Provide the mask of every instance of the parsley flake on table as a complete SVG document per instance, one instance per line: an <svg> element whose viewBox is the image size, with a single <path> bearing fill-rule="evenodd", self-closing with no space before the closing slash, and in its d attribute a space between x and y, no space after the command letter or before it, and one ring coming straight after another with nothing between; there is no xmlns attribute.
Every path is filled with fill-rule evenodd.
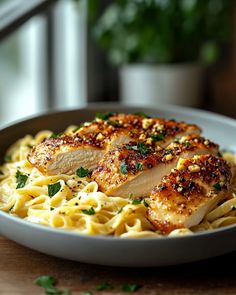
<svg viewBox="0 0 236 295"><path fill-rule="evenodd" d="M28 177L27 175L21 174L21 173L18 169L16 173L17 174L15 174L17 186L16 185L16 189L23 188L25 185L27 181Z"/></svg>
<svg viewBox="0 0 236 295"><path fill-rule="evenodd" d="M89 169L88 169L81 167L76 170L76 175L81 178L82 178L86 177L90 175L90 173Z"/></svg>
<svg viewBox="0 0 236 295"><path fill-rule="evenodd" d="M45 294L50 295L50 294L55 295L69 295L71 294L69 290L68 289L62 290L57 289L55 286L57 282L57 280L53 277L47 275L43 275L43 276L38 277L35 281L36 284L41 287L44 288Z"/></svg>
<svg viewBox="0 0 236 295"><path fill-rule="evenodd" d="M90 215L94 215L96 213L93 207L89 208L91 209L84 209L81 211L85 214Z"/></svg>
<svg viewBox="0 0 236 295"><path fill-rule="evenodd" d="M140 290L141 286L137 284L133 284L125 283L124 285L123 283L122 290L122 291L127 292L131 292L129 293L133 292L136 292L139 288Z"/></svg>
<svg viewBox="0 0 236 295"><path fill-rule="evenodd" d="M55 195L56 193L60 191L61 187L61 186L60 182L58 182L54 184L49 184L48 187L48 193L49 197L51 197Z"/></svg>
<svg viewBox="0 0 236 295"><path fill-rule="evenodd" d="M128 167L124 160L123 160L120 165L120 172L123 174L127 174L128 172L128 168L127 170Z"/></svg>
<svg viewBox="0 0 236 295"><path fill-rule="evenodd" d="M114 288L111 284L104 282L106 283L102 283L98 285L96 289L98 290L96 291L111 290Z"/></svg>

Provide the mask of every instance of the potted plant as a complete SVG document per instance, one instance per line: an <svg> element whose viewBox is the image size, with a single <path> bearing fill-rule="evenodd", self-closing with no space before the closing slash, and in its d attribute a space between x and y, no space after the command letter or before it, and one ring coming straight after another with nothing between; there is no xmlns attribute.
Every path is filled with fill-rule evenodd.
<svg viewBox="0 0 236 295"><path fill-rule="evenodd" d="M94 30L95 36L101 47L107 50L110 61L114 65L119 66L121 99L123 103L141 105L163 103L171 103L192 106L199 106L201 95L201 84L205 67L216 62L220 55L221 44L229 37L232 3L230 0L119 0L112 2L106 9L95 25Z"/></svg>

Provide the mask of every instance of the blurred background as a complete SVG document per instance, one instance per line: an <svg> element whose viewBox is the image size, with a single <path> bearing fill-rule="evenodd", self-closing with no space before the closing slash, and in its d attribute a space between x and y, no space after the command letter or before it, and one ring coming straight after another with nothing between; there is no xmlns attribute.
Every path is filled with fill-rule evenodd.
<svg viewBox="0 0 236 295"><path fill-rule="evenodd" d="M99 0L0 0L0 125L4 125L12 121L48 110L82 107L91 102L118 102L140 106L158 106L164 103L182 105L206 109L236 118L236 1L230 0Z"/></svg>

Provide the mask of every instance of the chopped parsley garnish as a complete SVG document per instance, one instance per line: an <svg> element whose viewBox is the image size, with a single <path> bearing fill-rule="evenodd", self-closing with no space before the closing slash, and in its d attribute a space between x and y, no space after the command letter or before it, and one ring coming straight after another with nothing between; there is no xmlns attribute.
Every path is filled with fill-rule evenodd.
<svg viewBox="0 0 236 295"><path fill-rule="evenodd" d="M129 199L132 199L133 195L133 193L129 193L128 196Z"/></svg>
<svg viewBox="0 0 236 295"><path fill-rule="evenodd" d="M4 175L5 174L1 171L3 170L0 170L0 175Z"/></svg>
<svg viewBox="0 0 236 295"><path fill-rule="evenodd" d="M79 129L83 127L85 123L82 123L78 125L79 126L75 128L72 132L74 133L78 131Z"/></svg>
<svg viewBox="0 0 236 295"><path fill-rule="evenodd" d="M145 207L149 207L149 205L145 199L143 199L143 203Z"/></svg>
<svg viewBox="0 0 236 295"><path fill-rule="evenodd" d="M158 133L160 134L154 134L149 136L155 141L160 141L164 139L165 135L165 133L163 132Z"/></svg>
<svg viewBox="0 0 236 295"><path fill-rule="evenodd" d="M138 143L137 146L138 151L143 155L147 155L148 151L148 148L146 144L145 146L145 144L141 142L142 143Z"/></svg>
<svg viewBox="0 0 236 295"><path fill-rule="evenodd" d="M7 162L11 162L12 160L12 159L11 155L5 155L4 157L4 161Z"/></svg>
<svg viewBox="0 0 236 295"><path fill-rule="evenodd" d="M220 191L221 189L221 185L219 183L215 183L213 186L216 190Z"/></svg>
<svg viewBox="0 0 236 295"><path fill-rule="evenodd" d="M128 172L128 168L127 170L128 167L124 160L123 160L120 165L120 172L123 174L127 174Z"/></svg>
<svg viewBox="0 0 236 295"><path fill-rule="evenodd" d="M134 199L132 202L133 205L136 205L141 204L142 200L138 199Z"/></svg>
<svg viewBox="0 0 236 295"><path fill-rule="evenodd" d="M108 112L104 113L96 113L95 119L96 118L106 121L113 115L115 114L112 112Z"/></svg>
<svg viewBox="0 0 236 295"><path fill-rule="evenodd" d="M144 118L151 118L151 117L143 112L138 112L134 113L134 115L140 116Z"/></svg>
<svg viewBox="0 0 236 295"><path fill-rule="evenodd" d="M90 173L89 169L88 169L81 167L76 170L76 175L80 177L81 178L86 177L90 175Z"/></svg>
<svg viewBox="0 0 236 295"><path fill-rule="evenodd" d="M29 144L26 146L30 149L34 148L32 147L34 146Z"/></svg>
<svg viewBox="0 0 236 295"><path fill-rule="evenodd" d="M16 178L16 182L17 184L16 189L23 188L25 185L27 181L28 177L27 175L21 174L21 173L18 169L15 176Z"/></svg>
<svg viewBox="0 0 236 295"><path fill-rule="evenodd" d="M180 139L181 138L176 137L174 140L175 143L179 143Z"/></svg>
<svg viewBox="0 0 236 295"><path fill-rule="evenodd" d="M185 141L184 144L186 148L187 146L187 148L192 144L188 141Z"/></svg>
<svg viewBox="0 0 236 295"><path fill-rule="evenodd" d="M84 209L81 211L85 214L90 215L94 215L95 213L95 211L93 207L89 208L91 209Z"/></svg>
<svg viewBox="0 0 236 295"><path fill-rule="evenodd" d="M125 146L128 150L132 150L140 152L142 155L146 155L148 152L148 148L146 144L142 142L138 142L140 143L137 143L137 145L132 145L126 144Z"/></svg>
<svg viewBox="0 0 236 295"><path fill-rule="evenodd" d="M61 186L60 182L58 182L54 184L49 184L48 187L48 193L49 197L51 197L55 195L56 193L60 191L61 187Z"/></svg>
<svg viewBox="0 0 236 295"><path fill-rule="evenodd" d="M107 120L107 123L112 126L115 127L121 127L122 125L116 120Z"/></svg>
<svg viewBox="0 0 236 295"><path fill-rule="evenodd" d="M111 284L104 282L106 283L102 283L98 285L96 289L98 290L96 291L111 290L114 288Z"/></svg>
<svg viewBox="0 0 236 295"><path fill-rule="evenodd" d="M68 289L62 290L57 289L55 286L57 282L57 280L53 277L45 275L38 277L35 281L35 283L43 288L44 288L45 294L62 295L69 295L71 294L69 290Z"/></svg>
<svg viewBox="0 0 236 295"><path fill-rule="evenodd" d="M54 207L50 207L50 211L53 211L55 208Z"/></svg>
<svg viewBox="0 0 236 295"><path fill-rule="evenodd" d="M141 286L137 284L133 284L125 283L127 284L123 284L122 289L122 291L127 292L136 292L140 287L141 289Z"/></svg>
<svg viewBox="0 0 236 295"><path fill-rule="evenodd" d="M81 295L93 295L93 293L89 291L84 291L86 292L82 292Z"/></svg>
<svg viewBox="0 0 236 295"><path fill-rule="evenodd" d="M136 170L143 170L143 164L141 163L136 163L135 166Z"/></svg>
<svg viewBox="0 0 236 295"><path fill-rule="evenodd" d="M49 138L58 138L62 136L64 134L62 133L52 133Z"/></svg>
<svg viewBox="0 0 236 295"><path fill-rule="evenodd" d="M9 209L10 212L14 207L14 205L12 205Z"/></svg>
<svg viewBox="0 0 236 295"><path fill-rule="evenodd" d="M119 214L120 213L123 211L123 207L121 207L117 213Z"/></svg>

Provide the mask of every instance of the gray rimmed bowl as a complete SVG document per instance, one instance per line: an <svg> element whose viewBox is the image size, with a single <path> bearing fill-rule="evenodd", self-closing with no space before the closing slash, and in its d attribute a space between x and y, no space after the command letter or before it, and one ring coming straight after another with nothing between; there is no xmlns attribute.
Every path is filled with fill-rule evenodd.
<svg viewBox="0 0 236 295"><path fill-rule="evenodd" d="M117 266L154 266L171 265L195 261L220 255L236 250L236 225L180 237L146 238L141 239L131 238L120 238L101 236L90 236L52 228L32 223L10 215L4 212L0 212L0 230L1 234L18 243L44 253L68 259L89 263ZM236 133L236 121L232 119L209 112L174 106L161 106L157 108L142 108L122 106L111 104L100 104L77 110L61 111L45 114L19 122L0 130L0 143L1 147L0 156L3 157L5 150L18 139L27 134L34 134L43 129L48 129L58 132L64 130L69 124L75 124L93 119L96 112L114 111L130 113L142 111L151 115L167 118L172 118L198 124L202 127L204 135L210 139L217 142L224 148L234 151L236 150L236 140L233 138Z"/></svg>

